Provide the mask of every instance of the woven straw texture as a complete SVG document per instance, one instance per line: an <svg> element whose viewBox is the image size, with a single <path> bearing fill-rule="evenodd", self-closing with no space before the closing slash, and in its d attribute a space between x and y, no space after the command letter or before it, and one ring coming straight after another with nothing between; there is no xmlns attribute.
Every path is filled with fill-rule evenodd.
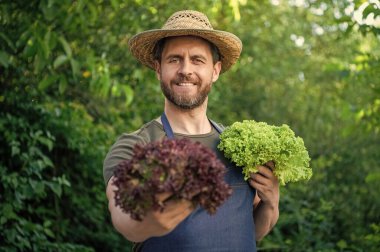
<svg viewBox="0 0 380 252"><path fill-rule="evenodd" d="M129 47L132 54L143 64L153 69L154 67L153 49L157 41L165 37L180 36L184 36L189 35L201 37L211 42L217 46L221 55L222 66L221 73L226 71L236 62L240 55L242 48L242 44L239 38L233 34L225 31L214 30L207 17L202 13L190 10L175 12L167 21L161 29L158 29L142 32L136 35L129 40Z"/></svg>

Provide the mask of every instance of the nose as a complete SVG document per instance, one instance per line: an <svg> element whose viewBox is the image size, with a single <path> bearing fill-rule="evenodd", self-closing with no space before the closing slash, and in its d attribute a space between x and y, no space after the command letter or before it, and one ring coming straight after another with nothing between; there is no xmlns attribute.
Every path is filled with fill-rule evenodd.
<svg viewBox="0 0 380 252"><path fill-rule="evenodd" d="M192 69L192 65L190 60L186 59L184 59L181 63L179 70L179 73L185 76L191 75L193 71Z"/></svg>

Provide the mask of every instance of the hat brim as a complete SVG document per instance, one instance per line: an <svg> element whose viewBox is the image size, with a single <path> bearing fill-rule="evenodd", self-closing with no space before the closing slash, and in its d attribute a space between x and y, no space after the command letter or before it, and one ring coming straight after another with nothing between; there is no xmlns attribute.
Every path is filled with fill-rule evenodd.
<svg viewBox="0 0 380 252"><path fill-rule="evenodd" d="M161 29L155 29L142 32L132 37L128 42L131 53L143 64L154 70L155 66L153 52L155 44L161 39L166 37L183 36L196 36L207 40L214 44L218 48L221 55L222 68L221 73L227 71L238 59L242 50L242 42L238 37L231 33L217 30L195 29L173 29L169 30Z"/></svg>

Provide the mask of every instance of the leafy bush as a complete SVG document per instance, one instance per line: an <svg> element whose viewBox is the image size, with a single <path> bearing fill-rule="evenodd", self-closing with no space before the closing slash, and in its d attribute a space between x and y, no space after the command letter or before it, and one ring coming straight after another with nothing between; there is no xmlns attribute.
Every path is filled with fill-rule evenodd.
<svg viewBox="0 0 380 252"><path fill-rule="evenodd" d="M113 229L109 219L101 172L99 168L105 148L100 143L108 141L113 134L94 124L92 119L82 106L74 103L68 104L53 102L38 105L27 103L27 96L12 97L10 93L2 104L0 115L0 143L2 147L0 151L0 197L1 201L0 234L3 239L0 246L0 250L15 251L88 251L101 250L106 251L115 246L113 243L128 245Z"/></svg>

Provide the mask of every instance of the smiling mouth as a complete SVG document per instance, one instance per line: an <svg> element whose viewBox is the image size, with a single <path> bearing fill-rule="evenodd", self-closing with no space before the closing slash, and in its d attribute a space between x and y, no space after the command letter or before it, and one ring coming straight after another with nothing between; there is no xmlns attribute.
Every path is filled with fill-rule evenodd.
<svg viewBox="0 0 380 252"><path fill-rule="evenodd" d="M186 82L182 82L180 83L176 83L177 86L195 86L195 84L194 83Z"/></svg>

